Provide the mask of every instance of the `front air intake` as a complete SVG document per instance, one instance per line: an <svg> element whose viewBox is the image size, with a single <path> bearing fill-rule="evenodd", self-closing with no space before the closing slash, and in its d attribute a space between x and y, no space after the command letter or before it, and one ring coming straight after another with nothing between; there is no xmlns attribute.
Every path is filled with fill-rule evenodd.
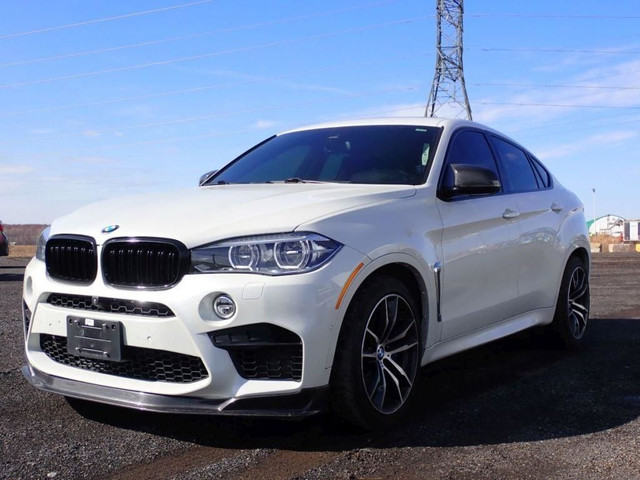
<svg viewBox="0 0 640 480"><path fill-rule="evenodd" d="M301 338L293 332L275 325L264 323L259 323L218 330L208 334L214 345L228 352L239 375L245 379L264 380L291 380L300 382L302 378L303 358L303 347Z"/></svg>

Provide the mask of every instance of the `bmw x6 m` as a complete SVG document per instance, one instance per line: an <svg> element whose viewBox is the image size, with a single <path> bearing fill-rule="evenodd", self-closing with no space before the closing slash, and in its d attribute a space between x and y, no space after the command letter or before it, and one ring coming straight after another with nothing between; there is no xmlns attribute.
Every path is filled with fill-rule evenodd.
<svg viewBox="0 0 640 480"><path fill-rule="evenodd" d="M93 405L108 404L159 412L244 415L308 415L327 409L366 428L388 427L406 413L416 392L417 373L421 365L531 327L544 327L559 344L575 349L582 343L588 325L590 256L583 206L534 155L511 139L487 127L468 121L418 118L372 120L326 124L285 132L265 140L205 179L199 187L177 192L140 195L95 203L54 221L41 235L37 253L26 269L23 298L24 332L27 364L22 371L33 386Z"/></svg>

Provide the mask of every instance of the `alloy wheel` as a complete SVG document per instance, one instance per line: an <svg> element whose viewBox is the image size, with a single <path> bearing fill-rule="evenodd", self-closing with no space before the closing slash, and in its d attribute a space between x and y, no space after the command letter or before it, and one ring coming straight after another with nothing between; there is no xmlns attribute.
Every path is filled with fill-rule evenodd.
<svg viewBox="0 0 640 480"><path fill-rule="evenodd" d="M405 299L397 294L389 294L382 298L373 308L367 322L362 343L362 377L366 394L372 406L380 413L391 414L399 410L407 399L412 389L419 363L419 338L417 322L413 311Z"/></svg>
<svg viewBox="0 0 640 480"><path fill-rule="evenodd" d="M574 338L579 339L584 335L587 325L589 313L589 287L587 274L582 267L577 267L573 272L570 279L568 291L568 305L569 327Z"/></svg>

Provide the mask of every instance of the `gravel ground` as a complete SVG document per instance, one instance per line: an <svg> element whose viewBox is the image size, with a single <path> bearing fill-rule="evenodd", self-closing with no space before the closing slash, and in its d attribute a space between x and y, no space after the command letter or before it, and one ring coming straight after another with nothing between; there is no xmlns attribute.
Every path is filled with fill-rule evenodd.
<svg viewBox="0 0 640 480"><path fill-rule="evenodd" d="M592 319L587 346L580 353L549 350L537 333L525 333L431 364L421 371L418 400L408 421L393 431L373 434L354 431L325 415L302 421L159 415L105 407L95 413L72 407L62 396L40 392L29 386L19 371L22 362L21 285L26 259L0 258L0 478L5 479L214 479L524 479L534 478L583 479L640 479L640 363L637 359L640 343L640 254L595 254L593 260L592 283Z"/></svg>

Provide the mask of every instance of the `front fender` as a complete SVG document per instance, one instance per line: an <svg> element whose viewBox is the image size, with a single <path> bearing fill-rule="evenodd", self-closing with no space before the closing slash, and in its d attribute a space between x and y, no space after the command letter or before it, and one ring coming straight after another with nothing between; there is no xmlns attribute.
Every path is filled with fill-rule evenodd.
<svg viewBox="0 0 640 480"><path fill-rule="evenodd" d="M340 300L336 307L338 311L338 316L341 320L338 335L350 304L358 291L371 276L386 268L400 266L409 270L415 278L421 293L421 298L417 299L422 308L422 341L424 350L436 343L440 340L441 325L437 320L437 304L435 300L438 296L436 292L436 279L433 266L438 262L435 250L428 257L429 259L403 251L389 251L378 256L369 263L356 265L352 273L351 281L346 283ZM327 367L332 367L338 336L328 352L327 361ZM384 248L377 251L384 251Z"/></svg>

